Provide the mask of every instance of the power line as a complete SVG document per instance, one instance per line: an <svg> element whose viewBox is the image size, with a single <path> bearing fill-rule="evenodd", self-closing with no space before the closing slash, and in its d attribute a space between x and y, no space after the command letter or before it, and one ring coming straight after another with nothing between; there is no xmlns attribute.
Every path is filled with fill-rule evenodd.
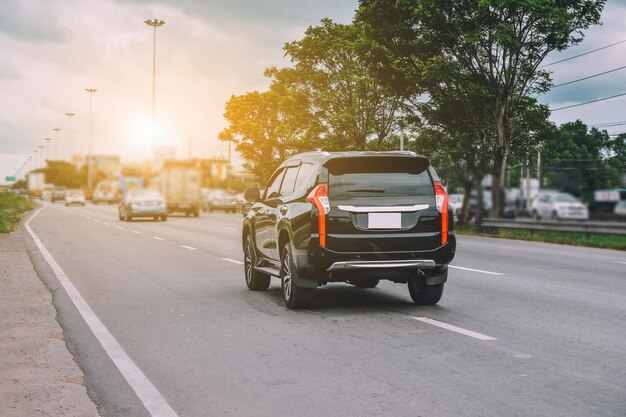
<svg viewBox="0 0 626 417"><path fill-rule="evenodd" d="M563 83L561 84L555 85L551 88L555 88L571 84L589 79L593 78L610 73L620 70L625 69L626 65L624 66L596 74L582 78Z"/></svg>
<svg viewBox="0 0 626 417"><path fill-rule="evenodd" d="M551 109L551 113L557 111L571 108L585 105L593 103L607 100L615 98L626 95L626 93L622 93L615 95L611 96L593 100L576 104L562 107L553 109Z"/></svg>
<svg viewBox="0 0 626 417"><path fill-rule="evenodd" d="M595 124L587 125L590 127L595 127L599 128L610 127L625 125L626 125L626 121L616 121L614 122L608 122Z"/></svg>
<svg viewBox="0 0 626 417"><path fill-rule="evenodd" d="M583 56L614 46L622 43L626 42L626 39L615 43L598 48L590 51L557 61L547 64L538 67L538 68L542 68L550 66L567 61Z"/></svg>

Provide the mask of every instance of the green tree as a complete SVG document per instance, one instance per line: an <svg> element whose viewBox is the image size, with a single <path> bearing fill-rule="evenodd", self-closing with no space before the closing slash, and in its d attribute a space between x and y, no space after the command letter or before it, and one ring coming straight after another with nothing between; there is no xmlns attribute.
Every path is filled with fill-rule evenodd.
<svg viewBox="0 0 626 417"><path fill-rule="evenodd" d="M243 166L261 182L266 182L271 174L284 159L298 152L314 149L316 144L308 139L307 133L310 121L306 100L295 91L291 91L280 82L273 82L268 91L264 92L252 92L237 96L232 96L226 104L224 116L230 125L219 134L220 141L232 141L245 161Z"/></svg>
<svg viewBox="0 0 626 417"><path fill-rule="evenodd" d="M624 165L617 163L615 158L621 158L614 148L616 142L611 140L606 131L602 131L593 128L589 131L587 127L581 120L563 124L554 134L543 142L541 156L542 166L543 187L560 189L580 196L587 201L591 201L593 197L593 191L597 189L619 187L624 170Z"/></svg>
<svg viewBox="0 0 626 417"><path fill-rule="evenodd" d="M499 216L503 204L501 188L504 182L504 169L509 154L527 151L527 144L520 142L518 134L524 130L517 124L528 119L527 106L532 104L529 98L533 93L547 91L551 82L549 73L538 68L549 53L580 43L583 38L583 30L599 22L605 0L376 0L360 0L359 20L366 23L376 44L381 45L390 57L384 59L388 62L393 62L396 72L404 73L403 79L407 81L410 89L412 84L423 85L427 92L442 86L450 87L451 72L459 72L464 80L482 90L490 100L491 123L495 126L492 151L494 183L492 213ZM539 114L542 109L537 109L531 113Z"/></svg>
<svg viewBox="0 0 626 417"><path fill-rule="evenodd" d="M285 53L291 60L293 67L279 69L271 68L267 74L279 82L288 85L306 99L313 124L308 127L309 135L322 138L324 150L363 150L369 147L387 147L384 143L398 128L399 114L403 105L402 98L380 83L369 64L373 52L361 23L339 24L324 18L319 26L309 27L301 40L285 44Z"/></svg>

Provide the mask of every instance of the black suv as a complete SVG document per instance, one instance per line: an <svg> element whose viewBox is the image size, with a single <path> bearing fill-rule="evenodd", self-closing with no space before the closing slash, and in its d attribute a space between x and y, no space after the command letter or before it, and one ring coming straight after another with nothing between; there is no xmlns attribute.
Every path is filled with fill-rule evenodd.
<svg viewBox="0 0 626 417"><path fill-rule="evenodd" d="M373 288L384 278L397 283L407 283L411 297L416 304L433 305L441 299L448 272L447 266L454 258L456 242L453 232L453 219L444 187L426 157L409 152L311 152L296 155L283 162L271 177L263 193L257 188L247 190L244 197L253 204L244 218L242 235L246 284L250 290L264 290L268 288L271 276L280 277L284 301L289 309L307 307L315 287L331 282L347 282L357 287Z"/></svg>

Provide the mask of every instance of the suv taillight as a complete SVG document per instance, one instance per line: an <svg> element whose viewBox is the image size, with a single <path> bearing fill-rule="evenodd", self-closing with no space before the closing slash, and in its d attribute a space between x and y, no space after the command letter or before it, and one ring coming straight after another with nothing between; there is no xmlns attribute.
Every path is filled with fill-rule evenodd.
<svg viewBox="0 0 626 417"><path fill-rule="evenodd" d="M443 185L439 182L434 182L434 186L436 202L436 206L437 210L441 213L441 230L442 234L441 243L443 244L447 243L448 239L448 196Z"/></svg>
<svg viewBox="0 0 626 417"><path fill-rule="evenodd" d="M325 247L326 243L326 215L330 210L330 205L328 197L328 184L322 183L316 186L309 194L306 199L306 200L314 205L318 209L319 242L322 247Z"/></svg>

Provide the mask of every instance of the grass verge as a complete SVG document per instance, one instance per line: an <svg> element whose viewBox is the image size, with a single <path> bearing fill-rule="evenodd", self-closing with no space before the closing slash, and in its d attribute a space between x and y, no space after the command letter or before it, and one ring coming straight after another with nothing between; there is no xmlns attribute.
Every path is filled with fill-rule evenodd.
<svg viewBox="0 0 626 417"><path fill-rule="evenodd" d="M622 250L626 250L626 236L593 234L588 237L585 233L574 233L533 231L532 235L527 230L507 229L500 229L495 232L488 232L478 227L473 223L460 228L455 226L455 233L462 235L466 235L491 237L520 240L541 242L563 244L577 246L591 247Z"/></svg>
<svg viewBox="0 0 626 417"><path fill-rule="evenodd" d="M8 233L14 230L15 226L20 220L24 212L30 210L35 204L27 198L8 192L0 192L0 233Z"/></svg>

